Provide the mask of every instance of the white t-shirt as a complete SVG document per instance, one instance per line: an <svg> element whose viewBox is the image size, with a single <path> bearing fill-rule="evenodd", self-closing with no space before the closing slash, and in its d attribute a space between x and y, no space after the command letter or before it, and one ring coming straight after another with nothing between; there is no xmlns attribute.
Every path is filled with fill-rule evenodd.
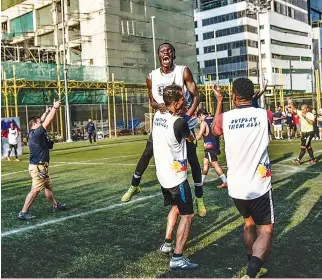
<svg viewBox="0 0 322 279"><path fill-rule="evenodd" d="M192 103L192 99L184 84L184 80L183 76L186 66L180 65L174 65L174 69L171 73L167 74L162 73L160 68L153 70L149 75L152 82L152 93L153 97L158 104L164 103L163 96L163 92L164 88L170 85L175 84L182 87L184 94L186 102L186 107L189 108ZM194 128L198 123L198 119L195 114L189 119L188 124L190 129Z"/></svg>
<svg viewBox="0 0 322 279"><path fill-rule="evenodd" d="M18 144L18 131L15 127L14 129L9 128L8 137L8 143L14 145Z"/></svg>
<svg viewBox="0 0 322 279"><path fill-rule="evenodd" d="M153 124L154 125L152 134L153 136L153 149L155 161L157 177L162 187L167 188L172 188L187 180L187 157L186 142L185 138L191 134L188 126L184 119L178 116L174 116L168 112L163 114L157 111L154 117Z"/></svg>
<svg viewBox="0 0 322 279"><path fill-rule="evenodd" d="M226 112L222 114L222 129L225 140L225 148L228 171L227 169L227 173L228 191L230 196L237 199L249 200L257 198L263 195L271 189L271 166L267 150L269 142L267 113L265 109L250 107L242 107Z"/></svg>

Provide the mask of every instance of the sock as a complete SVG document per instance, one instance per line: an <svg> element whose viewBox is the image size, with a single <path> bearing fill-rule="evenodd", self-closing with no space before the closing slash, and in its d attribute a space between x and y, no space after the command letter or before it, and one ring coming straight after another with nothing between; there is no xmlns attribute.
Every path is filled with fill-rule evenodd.
<svg viewBox="0 0 322 279"><path fill-rule="evenodd" d="M131 185L135 187L139 186L141 178L141 176L134 174L132 177L132 181Z"/></svg>
<svg viewBox="0 0 322 279"><path fill-rule="evenodd" d="M165 243L172 243L172 240L170 239L165 239Z"/></svg>
<svg viewBox="0 0 322 279"><path fill-rule="evenodd" d="M202 182L203 184L205 180L207 175L202 174Z"/></svg>
<svg viewBox="0 0 322 279"><path fill-rule="evenodd" d="M301 149L298 159L301 160L305 154L306 150L305 148L301 148Z"/></svg>
<svg viewBox="0 0 322 279"><path fill-rule="evenodd" d="M263 265L263 261L259 258L255 256L252 256L249 262L247 271L247 275L251 278L255 278L257 274L260 270L261 266Z"/></svg>
<svg viewBox="0 0 322 279"><path fill-rule="evenodd" d="M179 254L173 253L173 257L176 258L184 256L182 255L184 254Z"/></svg>
<svg viewBox="0 0 322 279"><path fill-rule="evenodd" d="M220 177L223 183L227 183L227 179L225 175L226 174L222 174L221 176L220 174Z"/></svg>
<svg viewBox="0 0 322 279"><path fill-rule="evenodd" d="M312 161L313 160L315 159L313 153L313 149L312 148L308 148L307 150L309 155Z"/></svg>
<svg viewBox="0 0 322 279"><path fill-rule="evenodd" d="M248 261L250 261L250 260L252 256L252 254L247 254Z"/></svg>
<svg viewBox="0 0 322 279"><path fill-rule="evenodd" d="M195 186L195 196L198 198L202 198L203 196L203 187L201 186Z"/></svg>

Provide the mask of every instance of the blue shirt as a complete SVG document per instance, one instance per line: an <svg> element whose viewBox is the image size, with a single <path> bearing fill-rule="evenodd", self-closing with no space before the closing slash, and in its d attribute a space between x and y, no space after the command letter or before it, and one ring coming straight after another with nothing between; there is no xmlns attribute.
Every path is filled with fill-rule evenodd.
<svg viewBox="0 0 322 279"><path fill-rule="evenodd" d="M95 127L94 123L91 122L87 124L87 132L89 133L93 133L95 131Z"/></svg>
<svg viewBox="0 0 322 279"><path fill-rule="evenodd" d="M49 162L49 154L48 141L46 135L46 130L42 125L36 129L34 129L30 130L28 138L28 142L30 153L30 164L37 164L45 162Z"/></svg>
<svg viewBox="0 0 322 279"><path fill-rule="evenodd" d="M282 116L282 112L276 112L272 115L276 118L281 118ZM282 124L282 119L278 119L280 120L274 120L274 125L278 125Z"/></svg>

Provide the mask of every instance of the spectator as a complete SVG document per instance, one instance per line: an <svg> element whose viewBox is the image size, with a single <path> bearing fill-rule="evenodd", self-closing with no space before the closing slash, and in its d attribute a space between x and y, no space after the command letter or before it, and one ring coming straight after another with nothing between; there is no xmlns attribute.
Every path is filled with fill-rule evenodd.
<svg viewBox="0 0 322 279"><path fill-rule="evenodd" d="M18 129L15 127L13 122L11 122L10 125L10 127L8 131L8 140L9 146L7 159L9 160L7 161L11 161L10 156L12 149L14 149L16 160L16 161L20 161L18 158L17 150L18 142L18 135L19 137Z"/></svg>
<svg viewBox="0 0 322 279"><path fill-rule="evenodd" d="M297 114L293 112L293 116L294 130L294 137L299 138L297 137L301 137L300 119L300 118Z"/></svg>
<svg viewBox="0 0 322 279"><path fill-rule="evenodd" d="M273 114L274 118L273 117L274 123L274 131L275 139L283 139L282 134L282 118L283 120L282 108L283 107L279 106L276 108L276 112Z"/></svg>
<svg viewBox="0 0 322 279"><path fill-rule="evenodd" d="M322 107L319 111L319 114L317 118L317 122L319 131L319 137L321 141L322 139Z"/></svg>
<svg viewBox="0 0 322 279"><path fill-rule="evenodd" d="M288 106L285 107L286 119L287 130L288 136L288 140L292 140L292 135L294 128L293 117L293 113L292 109Z"/></svg>
<svg viewBox="0 0 322 279"><path fill-rule="evenodd" d="M96 131L95 126L91 119L88 119L87 130L89 140L92 145L92 137L93 137L95 144L96 142Z"/></svg>

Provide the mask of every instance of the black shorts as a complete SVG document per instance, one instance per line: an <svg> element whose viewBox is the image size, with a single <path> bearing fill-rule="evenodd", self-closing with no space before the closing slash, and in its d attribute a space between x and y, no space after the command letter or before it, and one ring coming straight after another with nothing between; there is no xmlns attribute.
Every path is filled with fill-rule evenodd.
<svg viewBox="0 0 322 279"><path fill-rule="evenodd" d="M15 148L16 150L17 148L17 144L9 144L9 149Z"/></svg>
<svg viewBox="0 0 322 279"><path fill-rule="evenodd" d="M161 186L161 188L164 198L164 204L165 206L172 205L176 205L178 208L180 215L189 215L194 213L193 209L193 205L191 189L187 179L183 182L177 186L168 189Z"/></svg>
<svg viewBox="0 0 322 279"><path fill-rule="evenodd" d="M313 138L315 133L314 132L313 130L312 132L310 132L306 133L302 132L301 141L301 146L305 146L307 148L311 146L311 142Z"/></svg>
<svg viewBox="0 0 322 279"><path fill-rule="evenodd" d="M291 123L292 124L287 124L287 129L292 129L292 131L295 127L295 124Z"/></svg>
<svg viewBox="0 0 322 279"><path fill-rule="evenodd" d="M243 217L243 218L247 218L252 217L256 225L266 225L274 223L274 210L272 196L272 192L270 189L267 193L255 199L249 200L233 199L235 205L239 212Z"/></svg>
<svg viewBox="0 0 322 279"><path fill-rule="evenodd" d="M218 161L218 157L217 156L218 152L217 152L213 149L208 149L210 150L205 150L205 154L204 158L210 160L208 161L213 162Z"/></svg>

